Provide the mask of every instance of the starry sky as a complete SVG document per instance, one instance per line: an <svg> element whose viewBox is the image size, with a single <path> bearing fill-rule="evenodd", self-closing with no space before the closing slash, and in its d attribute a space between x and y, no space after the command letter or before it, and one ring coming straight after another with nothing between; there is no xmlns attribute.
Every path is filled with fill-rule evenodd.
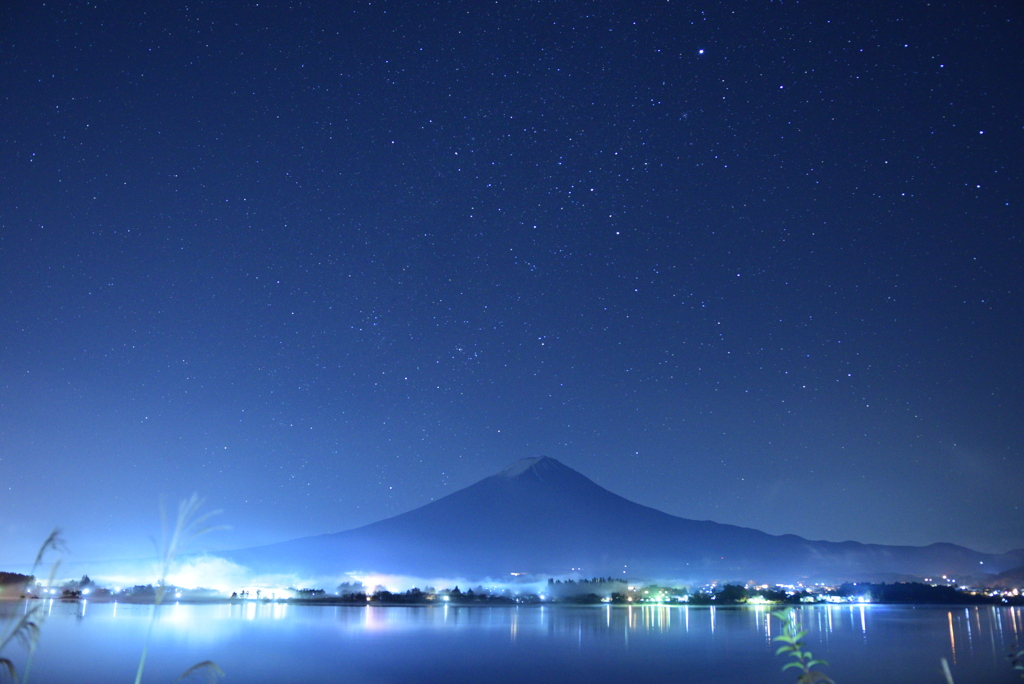
<svg viewBox="0 0 1024 684"><path fill-rule="evenodd" d="M0 564L28 563L50 528L62 525L74 560L107 559L151 552L161 497L173 502L197 490L230 529L203 537L206 548L233 548L352 528L423 505L529 456L550 455L623 496L673 514L822 539L918 545L946 540L989 552L1024 547L1024 195L1024 10L1019 2L891 2L868 6L802 2L305 1L145 2L4 2L0 22Z"/></svg>

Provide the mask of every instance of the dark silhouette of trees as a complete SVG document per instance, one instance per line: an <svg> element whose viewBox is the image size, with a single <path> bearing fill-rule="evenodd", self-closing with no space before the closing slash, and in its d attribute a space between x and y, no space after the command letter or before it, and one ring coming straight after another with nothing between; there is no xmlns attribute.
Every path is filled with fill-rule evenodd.
<svg viewBox="0 0 1024 684"><path fill-rule="evenodd" d="M744 602L748 597L748 592L744 586L732 584L725 584L722 588L715 596L716 603L723 604L734 604Z"/></svg>
<svg viewBox="0 0 1024 684"><path fill-rule="evenodd" d="M0 572L0 586L19 584L27 584L35 581L35 577L31 575L24 575L19 573L5 572Z"/></svg>
<svg viewBox="0 0 1024 684"><path fill-rule="evenodd" d="M343 598L353 597L357 595L363 596L365 601L365 588L361 581L356 581L354 582L342 582L337 588L337 594Z"/></svg>

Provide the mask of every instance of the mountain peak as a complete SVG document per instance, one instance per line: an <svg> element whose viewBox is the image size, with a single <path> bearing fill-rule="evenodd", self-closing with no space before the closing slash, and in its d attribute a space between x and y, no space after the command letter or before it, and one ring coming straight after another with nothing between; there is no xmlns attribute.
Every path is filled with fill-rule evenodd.
<svg viewBox="0 0 1024 684"><path fill-rule="evenodd" d="M753 577L776 583L794 577L818 577L829 582L880 577L930 576L947 572L978 574L979 565L992 574L1022 566L1021 556L982 554L959 547L898 547L810 541L791 535L778 537L752 529L676 517L628 500L601 487L582 474L552 458L541 456L521 459L500 472L421 507L354 530L231 552L228 559L267 574L303 571L332 576L339 572L372 572L423 577L495 578L514 571L550 576L574 571L591 576L666 578L696 582Z"/></svg>
<svg viewBox="0 0 1024 684"><path fill-rule="evenodd" d="M500 476L510 479L516 478L531 472L538 474L555 470L568 470L568 468L555 459L545 456L540 456L521 459L512 464L504 470L499 473Z"/></svg>

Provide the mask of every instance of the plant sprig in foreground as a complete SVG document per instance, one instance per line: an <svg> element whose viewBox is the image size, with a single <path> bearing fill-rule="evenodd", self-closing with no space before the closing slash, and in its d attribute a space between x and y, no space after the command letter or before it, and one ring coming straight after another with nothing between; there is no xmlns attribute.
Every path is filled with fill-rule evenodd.
<svg viewBox="0 0 1024 684"><path fill-rule="evenodd" d="M783 671L792 668L796 668L801 672L796 684L835 684L825 673L811 669L819 665L829 665L826 661L819 659L814 659L812 653L807 650L803 640L808 632L802 628L797 619L795 610L772 611L771 615L779 619L783 625L783 633L773 638L774 642L780 642L784 644L777 649L776 655L787 655L793 659L782 667Z"/></svg>

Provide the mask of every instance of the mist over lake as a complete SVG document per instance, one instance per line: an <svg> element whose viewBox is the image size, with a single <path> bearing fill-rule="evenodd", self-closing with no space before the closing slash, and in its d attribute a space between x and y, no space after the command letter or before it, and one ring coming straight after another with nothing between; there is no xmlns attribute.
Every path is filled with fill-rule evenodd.
<svg viewBox="0 0 1024 684"><path fill-rule="evenodd" d="M171 682L194 663L212 659L227 673L224 682L495 682L779 682L795 682L793 670L783 673L772 640L781 626L764 609L672 606L538 606L498 607L314 606L250 601L236 604L170 604L158 607L144 682ZM957 684L1007 684L1018 680L1005 654L1024 639L1024 616L1020 607L912 607L867 605L801 607L800 616L808 630L807 647L830 664L824 670L839 684L890 682L922 684L940 682L939 658L948 659ZM138 604L49 601L47 613L30 680L37 684L131 682L135 672L153 607ZM0 616L9 617L25 604L0 604ZM25 654L15 649L8 653L20 668Z"/></svg>

